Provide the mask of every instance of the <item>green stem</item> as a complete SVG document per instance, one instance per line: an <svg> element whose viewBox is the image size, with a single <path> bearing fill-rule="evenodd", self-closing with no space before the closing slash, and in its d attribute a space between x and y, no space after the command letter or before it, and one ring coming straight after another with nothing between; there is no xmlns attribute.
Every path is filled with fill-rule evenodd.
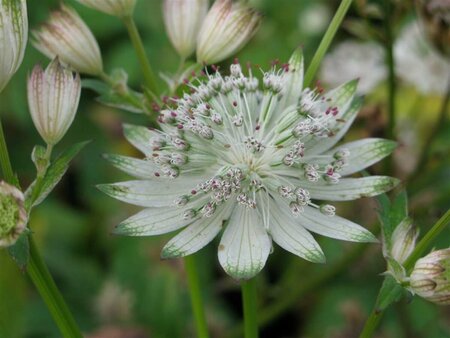
<svg viewBox="0 0 450 338"><path fill-rule="evenodd" d="M333 18L317 50L314 55L305 75L304 86L309 87L319 67L321 62L333 39L347 12L353 0L342 0L340 5Z"/></svg>
<svg viewBox="0 0 450 338"><path fill-rule="evenodd" d="M427 233L419 242L404 264L405 271L410 271L413 267L415 263L424 253L427 248L431 245L434 240L445 228L450 222L450 208L434 225ZM366 321L363 329L359 337L360 338L371 338L379 324L383 315L384 311L378 307L381 288L375 303L375 305L370 315Z"/></svg>
<svg viewBox="0 0 450 338"><path fill-rule="evenodd" d="M369 317L365 323L363 330L360 335L359 338L371 338L373 335L381 320L383 315L383 311L373 309Z"/></svg>
<svg viewBox="0 0 450 338"><path fill-rule="evenodd" d="M125 16L123 20L138 58L144 77L146 86L148 90L150 90L152 94L156 96L158 92L157 84L155 76L148 58L147 57L143 43L140 35L135 23L134 19L130 16Z"/></svg>
<svg viewBox="0 0 450 338"><path fill-rule="evenodd" d="M14 174L11 164L7 147L6 140L4 134L2 124L0 119L0 162L4 179L5 181L18 187L19 183L16 176Z"/></svg>
<svg viewBox="0 0 450 338"><path fill-rule="evenodd" d="M241 282L242 296L243 307L244 323L244 338L258 338L258 333L257 310L257 295L255 282L255 278L245 281Z"/></svg>
<svg viewBox="0 0 450 338"><path fill-rule="evenodd" d="M416 261L422 256L432 243L437 236L441 233L450 222L450 208L433 226L419 242L404 264L405 269L408 270L412 269Z"/></svg>
<svg viewBox="0 0 450 338"><path fill-rule="evenodd" d="M196 257L194 255L190 255L185 257L185 267L187 275L190 294L191 302L195 319L197 334L198 338L208 338L209 336L204 307L201 295L200 283L198 273L196 261Z"/></svg>
<svg viewBox="0 0 450 338"><path fill-rule="evenodd" d="M83 337L71 313L50 274L41 256L40 255L32 236L29 236L30 246L30 258L27 270L29 275L47 306L47 307L60 330L61 334L66 338L81 338Z"/></svg>

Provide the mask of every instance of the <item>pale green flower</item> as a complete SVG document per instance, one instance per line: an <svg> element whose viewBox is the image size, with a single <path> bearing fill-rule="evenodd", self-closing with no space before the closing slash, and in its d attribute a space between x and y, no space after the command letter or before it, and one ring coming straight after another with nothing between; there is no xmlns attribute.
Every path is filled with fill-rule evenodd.
<svg viewBox="0 0 450 338"><path fill-rule="evenodd" d="M379 176L344 178L373 164L391 153L395 146L394 142L378 139L366 139L335 146L349 128L361 106L361 101L355 97L357 81L351 81L327 93L302 87L303 79L303 59L300 51L296 51L286 66L265 73L261 82L250 73L244 76L239 64L232 64L230 76L223 76L218 72L194 81L191 94L186 94L162 111L159 118L161 131L138 126L125 125L125 137L146 156L144 160L116 155L107 156L114 165L138 179L121 183L101 185L99 189L120 200L146 208L122 223L116 229L116 233L134 236L152 236L182 229L163 249L162 258L169 258L189 255L201 249L223 230L218 255L220 263L228 274L238 279L251 278L262 269L272 248L272 240L285 249L311 262L325 262L324 254L310 232L338 239L361 242L377 241L367 229L336 215L334 206L319 201L344 201L373 196L391 189L397 184L397 180L389 177Z"/></svg>
<svg viewBox="0 0 450 338"><path fill-rule="evenodd" d="M28 25L26 1L24 0L0 0L0 92L3 90L22 62L27 42L28 34Z"/></svg>
<svg viewBox="0 0 450 338"><path fill-rule="evenodd" d="M97 41L89 28L73 8L62 4L59 9L52 12L47 22L42 25L39 30L33 31L33 44L38 50L51 59L58 57L60 61L76 70L78 72L93 75L100 75L103 71L103 65L100 50Z"/></svg>
<svg viewBox="0 0 450 338"><path fill-rule="evenodd" d="M8 184L4 181L0 181L0 248L10 246L14 244L26 228L28 217L24 205L24 196L22 192L13 186Z"/></svg>

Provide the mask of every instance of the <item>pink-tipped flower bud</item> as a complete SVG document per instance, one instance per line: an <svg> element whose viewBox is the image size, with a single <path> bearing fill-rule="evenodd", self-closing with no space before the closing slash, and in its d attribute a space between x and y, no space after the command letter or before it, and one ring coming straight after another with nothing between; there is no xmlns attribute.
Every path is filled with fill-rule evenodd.
<svg viewBox="0 0 450 338"><path fill-rule="evenodd" d="M164 0L163 11L166 30L172 44L181 57L186 58L190 56L195 50L197 43L197 39L198 33L208 10L208 0Z"/></svg>
<svg viewBox="0 0 450 338"><path fill-rule="evenodd" d="M447 249L434 251L417 261L410 277L410 287L413 292L425 299L440 305L450 305L450 248Z"/></svg>
<svg viewBox="0 0 450 338"><path fill-rule="evenodd" d="M28 32L28 25L26 1L24 0L0 0L0 93L4 88L15 73L22 62L27 42Z"/></svg>
<svg viewBox="0 0 450 338"><path fill-rule="evenodd" d="M132 15L136 4L136 0L76 0L80 3L86 6L111 15L119 17L124 17Z"/></svg>
<svg viewBox="0 0 450 338"><path fill-rule="evenodd" d="M201 63L212 64L221 61L234 54L244 46L256 32L261 22L261 15L255 10L249 7L241 1L237 2L230 0L216 0L207 15L200 30L197 46L197 61Z"/></svg>
<svg viewBox="0 0 450 338"><path fill-rule="evenodd" d="M40 65L35 66L28 80L28 99L29 107L33 121L39 133L46 143L53 145L57 143L65 134L73 121L79 102L81 90L81 81L78 74L74 74L69 70L60 64L59 60L55 58L44 71Z"/></svg>
<svg viewBox="0 0 450 338"><path fill-rule="evenodd" d="M40 29L32 32L34 39L33 43L36 48L48 57L52 59L58 56L61 62L72 67L78 72L93 75L100 75L103 71L102 59L98 44L93 34L75 10L65 5L61 5L60 9L52 12L48 21L42 25Z"/></svg>

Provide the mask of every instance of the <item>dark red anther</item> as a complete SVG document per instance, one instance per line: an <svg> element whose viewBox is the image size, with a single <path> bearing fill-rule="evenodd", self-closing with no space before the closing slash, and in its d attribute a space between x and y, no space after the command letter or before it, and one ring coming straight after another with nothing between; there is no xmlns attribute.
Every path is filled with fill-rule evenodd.
<svg viewBox="0 0 450 338"><path fill-rule="evenodd" d="M218 66L217 66L213 64L212 66L211 64L211 69L215 72L219 71L218 70Z"/></svg>
<svg viewBox="0 0 450 338"><path fill-rule="evenodd" d="M289 72L289 63L286 63L282 64L281 68L286 72Z"/></svg>
<svg viewBox="0 0 450 338"><path fill-rule="evenodd" d="M187 85L188 83L189 85L189 79L185 78L183 79L183 83Z"/></svg>
<svg viewBox="0 0 450 338"><path fill-rule="evenodd" d="M209 109L207 110L211 109L211 106L209 104L207 104L205 105L206 109Z"/></svg>
<svg viewBox="0 0 450 338"><path fill-rule="evenodd" d="M331 167L330 166L327 170L326 174L329 176L332 176L334 173L334 169Z"/></svg>
<svg viewBox="0 0 450 338"><path fill-rule="evenodd" d="M185 127L181 124L179 124L178 123L177 128L181 130L182 129Z"/></svg>
<svg viewBox="0 0 450 338"><path fill-rule="evenodd" d="M153 174L157 177L160 177L160 173L156 172Z"/></svg>
<svg viewBox="0 0 450 338"><path fill-rule="evenodd" d="M177 117L177 113L175 111L171 111L171 113L170 113L172 117Z"/></svg>
<svg viewBox="0 0 450 338"><path fill-rule="evenodd" d="M169 97L167 96L163 96L162 101L164 104L168 104L169 102Z"/></svg>
<svg viewBox="0 0 450 338"><path fill-rule="evenodd" d="M238 107L236 106L238 105L236 101L232 101L234 102L232 103L234 107Z"/></svg>
<svg viewBox="0 0 450 338"><path fill-rule="evenodd" d="M194 195L198 194L197 193L197 191L193 189L192 191L191 189L191 194Z"/></svg>
<svg viewBox="0 0 450 338"><path fill-rule="evenodd" d="M259 131L261 127L258 123L255 128L256 131Z"/></svg>
<svg viewBox="0 0 450 338"><path fill-rule="evenodd" d="M160 106L156 103L152 103L152 104L151 106L153 111L158 112L161 110Z"/></svg>
<svg viewBox="0 0 450 338"><path fill-rule="evenodd" d="M239 60L236 56L233 61L234 64L239 64Z"/></svg>

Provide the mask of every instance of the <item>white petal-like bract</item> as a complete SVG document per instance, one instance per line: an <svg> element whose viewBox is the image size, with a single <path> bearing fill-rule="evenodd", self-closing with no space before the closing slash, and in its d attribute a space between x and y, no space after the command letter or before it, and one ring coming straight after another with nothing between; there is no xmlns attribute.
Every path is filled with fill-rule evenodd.
<svg viewBox="0 0 450 338"><path fill-rule="evenodd" d="M121 17L128 16L132 14L137 0L76 0L86 6L114 16Z"/></svg>

